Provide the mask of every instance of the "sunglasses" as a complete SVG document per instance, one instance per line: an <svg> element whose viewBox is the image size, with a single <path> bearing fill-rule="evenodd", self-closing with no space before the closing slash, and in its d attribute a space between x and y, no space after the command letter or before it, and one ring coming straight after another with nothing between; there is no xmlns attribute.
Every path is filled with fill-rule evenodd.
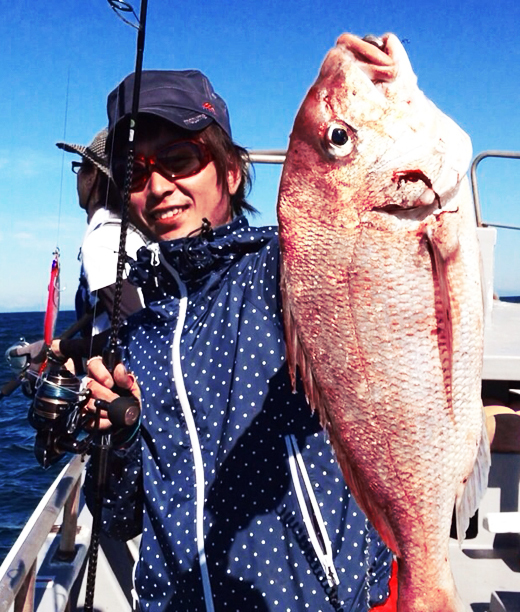
<svg viewBox="0 0 520 612"><path fill-rule="evenodd" d="M73 161L71 163L71 168L73 173L77 175L82 167L83 166L83 162Z"/></svg>
<svg viewBox="0 0 520 612"><path fill-rule="evenodd" d="M156 155L150 157L140 156L135 157L133 165L132 179L130 187L130 192L137 192L143 190L153 172L157 172L169 180L189 177L196 174L206 167L212 158L206 147L201 143L190 141L178 141L161 149ZM117 158L113 160L112 169L113 178L118 187L123 188L126 175L126 159Z"/></svg>

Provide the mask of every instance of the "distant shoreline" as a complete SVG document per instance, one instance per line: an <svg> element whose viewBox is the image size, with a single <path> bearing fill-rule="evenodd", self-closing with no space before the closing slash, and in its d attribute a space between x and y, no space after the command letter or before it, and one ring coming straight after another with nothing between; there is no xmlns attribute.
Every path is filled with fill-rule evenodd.
<svg viewBox="0 0 520 612"><path fill-rule="evenodd" d="M25 310L3 311L0 310L0 315L12 314L41 315L39 314L44 315L45 314L45 310L26 311ZM58 317L61 312L61 314L70 313L75 313L74 309L63 309L61 310L60 310L58 315Z"/></svg>

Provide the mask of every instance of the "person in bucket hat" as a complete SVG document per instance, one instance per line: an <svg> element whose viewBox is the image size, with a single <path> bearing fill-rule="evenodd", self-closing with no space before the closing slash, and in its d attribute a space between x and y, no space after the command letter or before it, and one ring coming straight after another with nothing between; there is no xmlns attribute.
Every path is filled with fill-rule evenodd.
<svg viewBox="0 0 520 612"><path fill-rule="evenodd" d="M120 448L111 448L102 522L105 532L120 540L142 534L134 582L142 612L282 611L363 612L386 599L392 556L351 496L316 415L311 413L300 384L294 394L286 363L279 283L279 243L275 227L252 228L243 213L253 210L245 198L250 179L247 152L233 142L226 104L203 73L191 71L143 71L135 135L135 154L128 212L134 224L154 242L148 249L141 249L129 277L143 292L146 308L128 320L120 335L125 359L110 375L100 358L90 360L88 388L93 393L86 410L95 411L95 399L110 402L118 398L111 385L130 390L141 404L141 423ZM127 76L108 97L108 138L112 176L121 190L124 184L128 130L134 76ZM93 473L87 472L85 493L91 509L95 495ZM101 419L101 428L111 426L107 419Z"/></svg>
<svg viewBox="0 0 520 612"><path fill-rule="evenodd" d="M89 145L72 144L58 141L57 146L65 151L78 154L81 158L81 162L72 162L72 169L77 175L77 187L79 204L87 213L88 226L83 239L80 251L81 270L80 283L76 298L76 308L78 316L87 311L93 310L97 312L91 334L96 335L109 327L114 297L121 218L121 197L112 180L108 157L105 151L108 128L103 128L94 137ZM123 291L122 313L124 317L141 308L142 304L137 290L125 281ZM140 232L131 227L127 236L126 249L129 256L135 258L137 250L146 243ZM62 349L67 349L66 341L61 343Z"/></svg>
<svg viewBox="0 0 520 612"><path fill-rule="evenodd" d="M84 314L91 313L93 320L81 329L82 338L56 339L52 341L51 350L58 359L73 359L76 371L82 372L83 360L102 350L107 339L114 299L121 219L121 198L111 179L111 173L105 149L108 130L104 128L96 134L90 144L84 145L61 142L56 143L62 150L79 155L82 161L72 161L72 170L77 176L77 189L79 206L86 211L88 225L80 247L79 259L81 263L80 278L75 300L76 314L79 320ZM141 298L136 288L125 279L123 283L123 292L121 313L123 318L142 308ZM20 348L20 354L27 354L32 368L38 370L40 364L45 358L47 349L42 340ZM126 250L128 255L135 258L137 250L148 242L137 229L130 227L127 235Z"/></svg>
<svg viewBox="0 0 520 612"><path fill-rule="evenodd" d="M96 211L103 208L111 211L115 214L119 214L121 203L119 193L114 189L111 179L111 173L108 161L108 157L105 152L106 141L108 132L107 128L103 128L94 137L89 145L72 144L63 142L56 143L57 147L67 152L79 155L82 161L72 161L72 170L77 176L77 190L80 207L87 212L87 220L89 224Z"/></svg>

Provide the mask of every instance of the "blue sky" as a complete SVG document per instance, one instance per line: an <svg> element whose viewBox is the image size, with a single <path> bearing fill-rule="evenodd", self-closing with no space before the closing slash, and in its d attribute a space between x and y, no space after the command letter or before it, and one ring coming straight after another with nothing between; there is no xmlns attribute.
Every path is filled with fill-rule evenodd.
<svg viewBox="0 0 520 612"><path fill-rule="evenodd" d="M394 32L404 41L422 90L471 135L475 154L486 149L520 150L520 48L518 44L519 0L451 0L350 0L294 0L175 2L168 0L149 0L144 67L150 69L202 69L229 105L235 141L249 148L285 148L294 116L325 55L343 30L358 34ZM52 0L37 2L0 0L2 53L0 81L0 312L44 310L53 249L59 245L62 261L62 309L72 308L79 270L77 254L85 227L85 214L78 208L70 161L77 158L54 147L58 140L86 144L106 122L106 95L135 65L135 31L121 22L104 0ZM520 225L518 176L520 161L512 162L484 162L479 173L484 220ZM274 223L278 170L259 167L251 201L263 213L256 221L260 224ZM510 262L517 238L506 231L497 245L497 289L502 293L519 293L520 271Z"/></svg>

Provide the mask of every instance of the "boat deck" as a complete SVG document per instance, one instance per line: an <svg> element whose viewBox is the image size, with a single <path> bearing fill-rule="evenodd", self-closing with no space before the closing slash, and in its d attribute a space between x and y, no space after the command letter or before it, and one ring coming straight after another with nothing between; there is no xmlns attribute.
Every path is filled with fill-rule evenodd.
<svg viewBox="0 0 520 612"><path fill-rule="evenodd" d="M472 612L520 612L520 535L516 533L493 533L490 528L507 529L510 517L519 520L520 454L493 453L493 459L488 490L480 507L478 519L478 535L473 539L465 540L461 548L455 540L450 541L451 563L457 587L464 602ZM125 544L102 538L98 564L95 597L95 612L132 612L132 572L138 549L138 539ZM56 527L49 536L38 558L39 569L35 587L35 610L41 612L65 610L70 568L56 559L57 531ZM79 567L73 572L80 577L81 587L72 588L70 612L82 611L85 595L85 554L90 534L91 516L81 501L76 544Z"/></svg>
<svg viewBox="0 0 520 612"><path fill-rule="evenodd" d="M484 340L484 350L483 379L514 382L520 382L520 303L494 299L489 317L486 322Z"/></svg>
<svg viewBox="0 0 520 612"><path fill-rule="evenodd" d="M458 590L464 602L475 612L520 612L520 533L494 533L489 529L498 530L508 529L508 518L519 511L520 454L493 453L489 485L478 514L478 534L476 538L465 540L461 549L455 540L450 541L452 567Z"/></svg>

